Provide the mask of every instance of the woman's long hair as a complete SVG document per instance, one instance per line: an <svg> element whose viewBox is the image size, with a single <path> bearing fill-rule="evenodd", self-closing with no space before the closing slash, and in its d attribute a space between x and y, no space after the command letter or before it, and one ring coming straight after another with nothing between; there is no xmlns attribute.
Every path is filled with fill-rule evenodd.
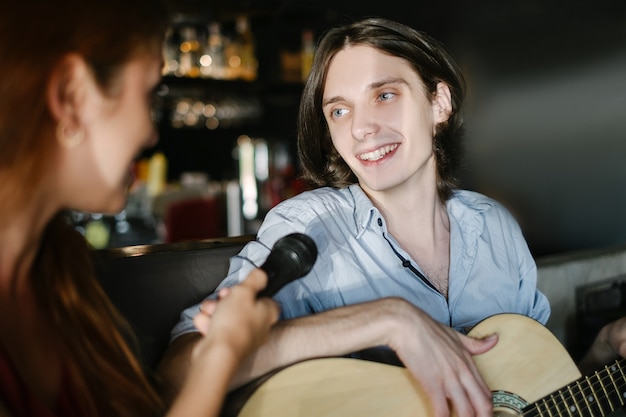
<svg viewBox="0 0 626 417"><path fill-rule="evenodd" d="M36 189L51 166L55 144L55 123L46 105L46 86L51 72L66 53L78 53L89 65L103 92L111 92L123 66L131 59L146 53L159 53L168 18L166 10L156 0L111 0L101 1L65 0L61 2L36 0L7 2L0 6L0 203L0 229L7 220L6 214L32 203L31 190ZM161 413L162 405L129 344L126 332L129 328L100 287L94 272L90 250L84 239L65 222L63 214L59 213L46 227L30 276L32 286L41 311L41 316L54 331L69 381L68 389L82 414L88 416L147 416Z"/></svg>

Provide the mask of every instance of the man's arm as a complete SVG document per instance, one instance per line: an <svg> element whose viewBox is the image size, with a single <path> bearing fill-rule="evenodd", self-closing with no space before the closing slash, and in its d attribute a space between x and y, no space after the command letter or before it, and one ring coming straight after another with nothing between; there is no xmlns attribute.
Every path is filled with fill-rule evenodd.
<svg viewBox="0 0 626 417"><path fill-rule="evenodd" d="M375 346L388 346L395 351L404 364L421 384L431 399L435 416L447 416L450 412L449 401L459 416L469 415L492 416L491 395L472 359L472 355L489 350L498 340L493 337L482 340L470 338L434 321L426 314L402 299L396 298L386 298L370 302L340 308L309 316L279 322L272 329L269 340L247 358L241 365L231 384L231 390L274 369L308 359L329 356L341 356ZM159 365L159 372L164 383L169 384L170 395L178 390L176 385L185 378L192 346L199 338L189 335L175 340Z"/></svg>

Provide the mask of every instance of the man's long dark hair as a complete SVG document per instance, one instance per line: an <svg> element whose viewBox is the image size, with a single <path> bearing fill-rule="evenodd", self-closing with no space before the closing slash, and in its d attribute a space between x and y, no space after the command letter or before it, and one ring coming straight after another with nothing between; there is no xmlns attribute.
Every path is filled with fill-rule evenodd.
<svg viewBox="0 0 626 417"><path fill-rule="evenodd" d="M444 82L449 86L451 94L452 111L448 121L439 125L433 140L433 147L436 157L438 194L442 201L446 201L451 195L453 190L457 185L456 173L462 158L462 150L463 122L460 113L465 94L465 80L459 67L440 42L428 35L397 22L381 18L369 18L358 22L329 30L319 42L310 74L302 95L298 120L298 151L304 179L317 186L344 187L359 181L334 148L322 108L323 91L329 65L336 53L349 46L364 45L373 47L387 54L405 59L414 69L422 81L430 98L434 97L438 82Z"/></svg>

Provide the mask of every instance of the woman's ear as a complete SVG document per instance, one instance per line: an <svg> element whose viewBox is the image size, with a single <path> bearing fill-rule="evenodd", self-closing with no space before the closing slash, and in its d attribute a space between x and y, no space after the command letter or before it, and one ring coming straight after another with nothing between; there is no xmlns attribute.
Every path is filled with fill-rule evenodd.
<svg viewBox="0 0 626 417"><path fill-rule="evenodd" d="M46 101L51 114L56 123L56 139L63 146L67 148L74 148L83 142L86 132L83 124L85 104L90 90L89 82L93 82L89 68L83 58L76 54L68 54L61 59L55 67L48 81L46 92Z"/></svg>
<svg viewBox="0 0 626 417"><path fill-rule="evenodd" d="M448 85L444 82L438 82L432 104L434 121L436 125L447 121L450 116L452 112L451 92Z"/></svg>
<svg viewBox="0 0 626 417"><path fill-rule="evenodd" d="M77 54L67 54L57 63L48 80L46 92L46 99L48 106L53 118L57 123L61 122L69 126L79 126L81 118L80 115L82 106L88 91L88 83L90 80L90 72L87 64L82 57Z"/></svg>

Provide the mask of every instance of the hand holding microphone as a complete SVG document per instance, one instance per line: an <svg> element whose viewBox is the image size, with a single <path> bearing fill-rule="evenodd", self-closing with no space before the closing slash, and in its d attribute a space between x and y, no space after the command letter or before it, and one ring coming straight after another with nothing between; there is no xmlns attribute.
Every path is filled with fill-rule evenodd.
<svg viewBox="0 0 626 417"><path fill-rule="evenodd" d="M193 366L189 366L190 374L187 380L196 382L206 380L205 369L213 369L215 364L219 364L219 368L224 370L224 390L243 361L266 341L279 317L279 305L270 298L288 283L307 274L311 269L317 257L317 249L311 238L298 232L284 237L278 240L260 269L266 272L267 278L257 269L253 270L241 284L220 290L220 302L214 299L203 302L200 307L200 313L194 317L195 327L203 337L198 338L193 346L190 357ZM221 399L218 399L217 405L221 408ZM266 282L266 287L261 289Z"/></svg>
<svg viewBox="0 0 626 417"><path fill-rule="evenodd" d="M261 268L267 275L267 286L256 294L256 298L266 297L271 298L286 284L307 274L311 269L317 257L317 248L313 240L305 234L299 233L294 233L283 237L277 241ZM210 327L211 318L218 307L217 299L204 301L200 307L201 313L194 317L194 323L201 333L206 335ZM219 300L226 296L234 288L221 288Z"/></svg>

